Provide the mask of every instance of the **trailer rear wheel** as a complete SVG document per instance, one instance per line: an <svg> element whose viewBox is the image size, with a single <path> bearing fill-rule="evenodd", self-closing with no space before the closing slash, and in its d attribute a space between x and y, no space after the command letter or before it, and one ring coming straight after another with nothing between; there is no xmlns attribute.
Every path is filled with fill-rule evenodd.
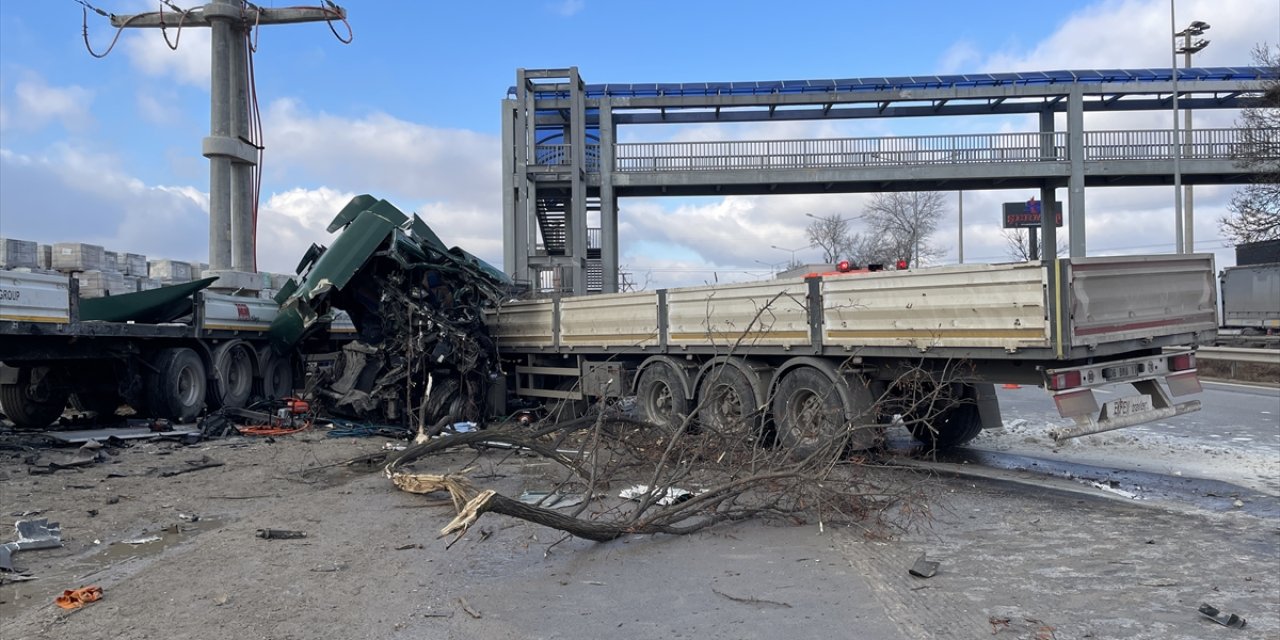
<svg viewBox="0 0 1280 640"><path fill-rule="evenodd" d="M680 426L685 416L689 411L689 400L682 374L666 364L659 362L650 365L643 370L637 385L637 402L644 420L668 429L674 429Z"/></svg>
<svg viewBox="0 0 1280 640"><path fill-rule="evenodd" d="M206 397L212 408L244 408L252 395L256 355L246 342L240 341L231 341L222 344L213 351L212 360L214 371L214 379L210 382Z"/></svg>
<svg viewBox="0 0 1280 640"><path fill-rule="evenodd" d="M190 348L170 348L159 351L151 361L155 371L148 374L146 393L147 397L147 407L152 417L172 419L182 422L189 422L199 414L205 403L207 385L205 365L199 356Z"/></svg>
<svg viewBox="0 0 1280 640"><path fill-rule="evenodd" d="M56 384L57 370L50 367L17 367L16 381L11 383L0 383L0 403L6 416L19 428L42 429L47 427L63 414L70 394L67 389Z"/></svg>
<svg viewBox="0 0 1280 640"><path fill-rule="evenodd" d="M880 431L873 408L874 399L865 378L861 374L825 371L813 366L799 366L786 372L775 390L772 409L779 445L787 449L793 458L804 459L827 447L835 447L838 454L848 450L866 450L876 445Z"/></svg>
<svg viewBox="0 0 1280 640"><path fill-rule="evenodd" d="M762 437L760 408L764 401L749 377L742 369L727 362L721 362L714 365L705 375L698 387L699 423L702 431L745 442L750 442Z"/></svg>
<svg viewBox="0 0 1280 640"><path fill-rule="evenodd" d="M278 399L290 396L294 393L292 363L289 357L278 355L268 347L260 352L259 357L262 391L262 396L269 399Z"/></svg>
<svg viewBox="0 0 1280 640"><path fill-rule="evenodd" d="M941 450L959 446L971 441L980 434L983 426L977 401L977 394L973 385L954 383L949 391L938 393L933 401L922 406L927 407L924 415L917 416L903 415L912 436L931 450Z"/></svg>

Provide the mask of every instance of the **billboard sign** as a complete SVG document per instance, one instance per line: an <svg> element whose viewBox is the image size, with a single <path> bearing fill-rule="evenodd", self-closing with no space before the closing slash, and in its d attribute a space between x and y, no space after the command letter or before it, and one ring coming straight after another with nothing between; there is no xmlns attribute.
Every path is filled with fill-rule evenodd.
<svg viewBox="0 0 1280 640"><path fill-rule="evenodd" d="M1042 202L1033 198L1026 202L1003 203L1003 228L1029 228L1041 226L1041 220ZM1055 201L1052 203L1055 216L1055 227L1062 227L1062 211L1061 202Z"/></svg>

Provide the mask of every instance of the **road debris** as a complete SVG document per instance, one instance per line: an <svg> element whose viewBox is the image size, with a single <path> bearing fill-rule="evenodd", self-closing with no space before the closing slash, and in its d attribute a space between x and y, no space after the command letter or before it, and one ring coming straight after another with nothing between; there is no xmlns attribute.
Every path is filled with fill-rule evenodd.
<svg viewBox="0 0 1280 640"><path fill-rule="evenodd" d="M936 575L940 562L928 560L925 553L922 553L915 561L913 565L909 570L910 575L922 578L930 578Z"/></svg>
<svg viewBox="0 0 1280 640"><path fill-rule="evenodd" d="M268 529L257 529L256 536L263 539L300 539L308 537L306 531L275 529L266 528Z"/></svg>
<svg viewBox="0 0 1280 640"><path fill-rule="evenodd" d="M1207 603L1202 603L1198 609L1200 613L1219 624L1231 628L1244 628L1246 625L1246 620L1234 613L1224 613L1217 608Z"/></svg>
<svg viewBox="0 0 1280 640"><path fill-rule="evenodd" d="M619 497L627 500L640 501L650 494L661 495L654 503L660 506L668 506L686 501L695 495L691 492L682 488L669 487L662 491L651 491L648 485L638 484L623 490L619 493Z"/></svg>
<svg viewBox="0 0 1280 640"><path fill-rule="evenodd" d="M459 597L458 602L463 610L474 619L478 619L482 618L482 614L477 610L471 607L465 598Z"/></svg>
<svg viewBox="0 0 1280 640"><path fill-rule="evenodd" d="M187 466L159 470L158 476L162 477L171 477L201 470L224 466L223 462L218 461L208 458L208 456L203 456L199 459L185 461Z"/></svg>
<svg viewBox="0 0 1280 640"><path fill-rule="evenodd" d="M783 608L793 608L789 603L764 599L753 597L744 597L734 596L720 591L712 587L713 593L732 601L746 604L761 605L765 605Z"/></svg>
<svg viewBox="0 0 1280 640"><path fill-rule="evenodd" d="M0 545L0 570L11 572L17 572L12 562L12 555L17 552L58 547L62 546L60 524L56 522L50 523L47 518L31 520L23 520L15 523L16 540Z"/></svg>
<svg viewBox="0 0 1280 640"><path fill-rule="evenodd" d="M161 540L161 537L156 535L149 536L145 536L121 541L122 544L133 545L139 545L153 543Z"/></svg>
<svg viewBox="0 0 1280 640"><path fill-rule="evenodd" d="M555 509L561 509L580 505L586 501L586 495L578 493L570 493L558 491L525 491L518 497L519 501L526 504Z"/></svg>
<svg viewBox="0 0 1280 640"><path fill-rule="evenodd" d="M78 609L90 603L100 600L103 596L103 590L100 586L92 585L76 589L64 590L63 594L55 598L55 604L59 607L66 610L73 610Z"/></svg>

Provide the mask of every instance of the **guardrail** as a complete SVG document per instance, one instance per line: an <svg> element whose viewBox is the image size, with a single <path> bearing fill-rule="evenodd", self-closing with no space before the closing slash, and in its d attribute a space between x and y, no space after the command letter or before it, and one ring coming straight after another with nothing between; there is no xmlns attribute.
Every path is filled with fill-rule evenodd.
<svg viewBox="0 0 1280 640"><path fill-rule="evenodd" d="M1255 349L1228 347L1200 347L1196 353L1197 360L1235 362L1239 363L1266 364L1280 366L1280 349Z"/></svg>

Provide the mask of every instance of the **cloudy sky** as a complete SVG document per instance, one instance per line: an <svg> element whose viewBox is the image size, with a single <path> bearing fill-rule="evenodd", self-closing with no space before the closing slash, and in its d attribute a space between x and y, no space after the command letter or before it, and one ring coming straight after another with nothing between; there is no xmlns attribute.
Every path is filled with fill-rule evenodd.
<svg viewBox="0 0 1280 640"><path fill-rule="evenodd" d="M1064 69L1165 67L1169 66L1169 0L813 2L792 13L764 1L623 3L592 0L462 3L345 1L354 40L343 45L324 23L262 27L254 59L266 140L258 261L263 270L288 271L311 242L327 243L324 226L354 194L372 193L422 215L444 239L501 265L500 103L518 68L577 67L590 83L733 81ZM98 60L86 49L80 4L72 0L0 1L0 235L43 242L84 241L155 257L207 261L207 165L199 150L209 124L209 42L207 30L138 30L124 31L106 56ZM621 205L622 263L639 285L655 287L763 277L792 254L770 247L803 247L806 213L857 216L866 202L866 195L624 199ZM621 132L623 140L763 139L1036 130L1034 115L718 127L637 127ZM1088 254L1168 252L1173 248L1172 188L1090 189L1086 197ZM1195 57L1198 66L1246 66L1255 43L1280 43L1280 4L1274 0L1176 0L1179 28L1193 20L1209 21L1211 45ZM966 262L1010 260L999 226L999 204L1037 195L1020 191L966 192L963 236ZM1219 266L1233 263L1216 227L1231 189L1202 186L1194 199L1197 250L1219 252ZM1087 129L1146 127L1166 114L1087 114ZM949 195L948 211L933 242L947 252L942 262L957 261L956 198ZM88 44L101 55L117 35L105 18L88 13ZM156 0L89 0L89 4L117 14L160 9ZM1221 111L1196 115L1197 126L1230 126L1236 113ZM817 259L813 250L798 252L799 259Z"/></svg>

